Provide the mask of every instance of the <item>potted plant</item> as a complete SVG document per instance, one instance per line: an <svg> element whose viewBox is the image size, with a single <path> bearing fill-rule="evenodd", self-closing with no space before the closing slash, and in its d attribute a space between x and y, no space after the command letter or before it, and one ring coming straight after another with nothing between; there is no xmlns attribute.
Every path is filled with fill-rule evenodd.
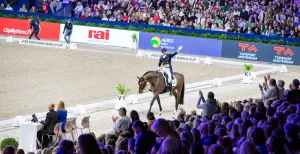
<svg viewBox="0 0 300 154"><path fill-rule="evenodd" d="M138 41L138 37L137 33L133 33L131 36L132 42L131 48L136 50L137 49Z"/></svg>
<svg viewBox="0 0 300 154"><path fill-rule="evenodd" d="M120 109L122 107L126 107L126 104L125 97L128 92L130 92L130 89L125 87L125 84L121 85L123 84L119 84L116 86L117 92L118 90L118 94L117 101L115 107L116 110Z"/></svg>
<svg viewBox="0 0 300 154"><path fill-rule="evenodd" d="M249 84L252 83L252 79L251 72L253 69L253 65L251 64L244 64L244 72L245 70L243 78L243 83Z"/></svg>
<svg viewBox="0 0 300 154"><path fill-rule="evenodd" d="M2 152L4 150L6 146L12 146L16 148L17 149L19 145L19 143L15 140L17 139L11 138L5 138L5 139L1 141L1 145L0 146Z"/></svg>

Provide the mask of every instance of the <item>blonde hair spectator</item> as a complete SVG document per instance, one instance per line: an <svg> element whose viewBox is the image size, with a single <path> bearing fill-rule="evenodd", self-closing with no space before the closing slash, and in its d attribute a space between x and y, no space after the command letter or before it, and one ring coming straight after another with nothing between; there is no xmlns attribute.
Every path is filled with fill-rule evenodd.
<svg viewBox="0 0 300 154"><path fill-rule="evenodd" d="M62 101L61 100L58 104L57 110L59 110L66 111L64 102Z"/></svg>

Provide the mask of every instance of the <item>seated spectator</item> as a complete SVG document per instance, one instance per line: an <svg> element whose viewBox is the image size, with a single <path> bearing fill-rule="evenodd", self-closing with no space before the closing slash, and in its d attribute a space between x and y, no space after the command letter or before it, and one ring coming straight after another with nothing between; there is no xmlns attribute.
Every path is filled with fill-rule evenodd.
<svg viewBox="0 0 300 154"><path fill-rule="evenodd" d="M119 114L121 118L119 120L118 117L112 117L112 122L113 120L114 125L113 129L118 132L122 131L120 132L126 131L129 127L130 122L131 122L130 118L126 115L127 113L126 109L124 107L119 109Z"/></svg>
<svg viewBox="0 0 300 154"><path fill-rule="evenodd" d="M3 152L3 154L15 154L16 152L16 151L15 147L11 146L6 146Z"/></svg>
<svg viewBox="0 0 300 154"><path fill-rule="evenodd" d="M78 141L80 149L80 154L101 154L101 151L98 145L96 140L92 135L88 134L84 134L79 136Z"/></svg>
<svg viewBox="0 0 300 154"><path fill-rule="evenodd" d="M25 154L25 151L22 149L18 149L17 152L17 154Z"/></svg>
<svg viewBox="0 0 300 154"><path fill-rule="evenodd" d="M28 10L26 8L25 4L23 4L19 11L20 12L28 12Z"/></svg>
<svg viewBox="0 0 300 154"><path fill-rule="evenodd" d="M147 124L140 121L135 121L132 126L132 130L133 129L135 134L137 135L135 144L134 149L134 153L138 153L136 154L143 153L149 153L151 152L151 148L155 145L156 145L156 134L151 131L147 130Z"/></svg>
<svg viewBox="0 0 300 154"><path fill-rule="evenodd" d="M7 7L4 9L8 11L13 11L13 8L9 5L11 4L7 4Z"/></svg>
<svg viewBox="0 0 300 154"><path fill-rule="evenodd" d="M164 139L162 143L158 153L168 153L177 154L181 154L181 142L179 136L175 131L174 129L170 127L170 125L168 121L164 119L157 119L152 126L152 128L151 129L158 135L162 138Z"/></svg>
<svg viewBox="0 0 300 154"><path fill-rule="evenodd" d="M49 112L47 113L45 121L40 122L44 125L43 130L41 130L37 132L37 136L41 144L42 140L42 136L43 138L43 143L42 147L46 147L50 142L51 139L47 138L49 137L44 134L52 135L54 134L54 128L55 126L58 122L58 115L56 111L54 111L55 106L54 104L50 104L48 108L49 110ZM43 136L44 135L44 138Z"/></svg>
<svg viewBox="0 0 300 154"><path fill-rule="evenodd" d="M214 144L209 147L208 154L219 154L224 153L224 149L220 146L216 144Z"/></svg>
<svg viewBox="0 0 300 154"><path fill-rule="evenodd" d="M282 141L279 137L271 136L270 136L267 141L267 144L266 144L268 152L274 154L281 154L288 153L285 150L285 145L283 141L283 139Z"/></svg>
<svg viewBox="0 0 300 154"><path fill-rule="evenodd" d="M155 116L154 116L153 112L148 112L147 115L147 119L148 121L147 126L150 131L151 129L151 128L155 120Z"/></svg>
<svg viewBox="0 0 300 154"><path fill-rule="evenodd" d="M298 79L294 79L292 83L292 90L289 91L286 96L285 101L287 101L293 104L297 104L300 103L300 90L298 89L300 84Z"/></svg>
<svg viewBox="0 0 300 154"><path fill-rule="evenodd" d="M199 109L203 109L202 114L201 112L201 116L207 116L211 117L216 112L217 108L217 102L215 98L214 100L214 94L213 92L209 92L208 95L208 99L206 100L204 99L203 94L200 90L199 93L200 97L197 104L197 108ZM205 102L202 105L201 103L200 105L201 101Z"/></svg>
<svg viewBox="0 0 300 154"><path fill-rule="evenodd" d="M190 150L190 154L204 154L204 150L202 144L199 142L194 142L191 146Z"/></svg>
<svg viewBox="0 0 300 154"><path fill-rule="evenodd" d="M77 151L75 151L74 143L72 141L68 140L62 140L59 145L59 146L58 150L56 154L73 154Z"/></svg>
<svg viewBox="0 0 300 154"><path fill-rule="evenodd" d="M299 145L300 141L298 133L299 135L299 126L296 126L298 125L287 123L289 124L285 124L284 129L287 141L288 141L288 144L287 145L290 150L292 153L293 154L298 154L300 151L300 147Z"/></svg>
<svg viewBox="0 0 300 154"><path fill-rule="evenodd" d="M65 109L65 105L63 101L60 101L57 108L58 120L59 123L62 123L62 127L61 127L63 132L65 132L65 125L67 121L67 110Z"/></svg>
<svg viewBox="0 0 300 154"><path fill-rule="evenodd" d="M261 154L268 154L265 144L266 144L266 140L264 132L262 128L254 128L252 131L250 141L253 142L256 147Z"/></svg>
<svg viewBox="0 0 300 154"><path fill-rule="evenodd" d="M128 140L128 151L130 154L134 154L135 142L137 141L133 138L132 138ZM151 146L151 148L152 148L152 147ZM151 149L150 150L151 152Z"/></svg>
<svg viewBox="0 0 300 154"><path fill-rule="evenodd" d="M5 8L4 4L1 4L0 6L0 10L5 10Z"/></svg>
<svg viewBox="0 0 300 154"><path fill-rule="evenodd" d="M32 6L32 8L28 11L32 13L36 13L37 11L35 7L36 6Z"/></svg>
<svg viewBox="0 0 300 154"><path fill-rule="evenodd" d="M254 144L253 143L249 141L246 141L242 143L238 151L237 150L237 154L261 154L256 148Z"/></svg>

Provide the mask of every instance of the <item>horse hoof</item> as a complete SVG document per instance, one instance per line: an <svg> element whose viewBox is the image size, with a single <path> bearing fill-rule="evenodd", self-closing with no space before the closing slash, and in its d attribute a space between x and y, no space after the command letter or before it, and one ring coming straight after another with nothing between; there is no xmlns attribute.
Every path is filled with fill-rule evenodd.
<svg viewBox="0 0 300 154"><path fill-rule="evenodd" d="M176 114L177 113L176 109L174 112L173 110L173 114Z"/></svg>
<svg viewBox="0 0 300 154"><path fill-rule="evenodd" d="M156 115L161 116L161 112L160 112Z"/></svg>

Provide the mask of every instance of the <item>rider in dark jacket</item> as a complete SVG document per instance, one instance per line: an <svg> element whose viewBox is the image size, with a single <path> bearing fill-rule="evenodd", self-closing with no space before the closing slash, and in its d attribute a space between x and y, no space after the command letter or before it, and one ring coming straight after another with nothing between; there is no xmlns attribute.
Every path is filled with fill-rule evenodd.
<svg viewBox="0 0 300 154"><path fill-rule="evenodd" d="M172 95L172 80L174 80L173 73L173 71L171 61L174 56L179 53L179 52L182 48L182 47L181 45L175 53L170 53L172 54L167 53L167 49L165 48L162 49L162 54L163 54L160 58L158 66L158 71L162 70L161 69L162 67L162 69L170 72L171 76L171 81L167 84L169 84L170 91L170 95Z"/></svg>

